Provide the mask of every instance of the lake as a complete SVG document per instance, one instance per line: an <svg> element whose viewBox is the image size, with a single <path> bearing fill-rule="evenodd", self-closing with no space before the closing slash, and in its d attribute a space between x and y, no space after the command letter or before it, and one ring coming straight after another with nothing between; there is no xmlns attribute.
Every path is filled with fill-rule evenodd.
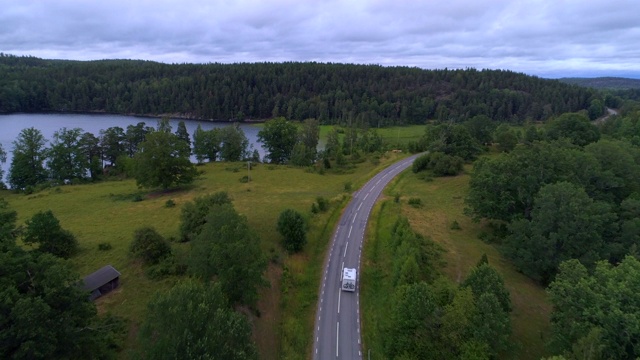
<svg viewBox="0 0 640 360"><path fill-rule="evenodd" d="M7 163L0 163L0 167L5 171L5 180L11 163L13 147L12 143L23 129L33 127L41 131L44 136L48 141L46 146L48 147L54 133L64 127L69 128L81 128L85 132L89 132L99 137L100 130L118 126L126 131L127 125L135 125L140 122L144 122L148 126L157 127L158 118L154 118L119 115L95 114L11 114L7 115L0 115L0 143L7 154ZM177 128L178 123L183 120L192 139L198 125L201 125L202 129L207 130L224 127L233 125L229 123L225 123L191 120L169 119L174 133ZM240 124L251 146L259 151L262 159L265 155L265 151L256 137L261 128L252 124Z"/></svg>

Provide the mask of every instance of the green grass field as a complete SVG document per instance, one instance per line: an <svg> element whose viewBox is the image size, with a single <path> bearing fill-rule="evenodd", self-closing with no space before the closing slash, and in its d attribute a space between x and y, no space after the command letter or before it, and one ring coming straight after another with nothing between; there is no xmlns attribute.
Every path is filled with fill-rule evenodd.
<svg viewBox="0 0 640 360"><path fill-rule="evenodd" d="M262 359L302 358L310 345L317 292L326 244L346 198L345 183L351 183L354 191L382 168L397 160L399 156L392 154L381 158L379 162L365 161L355 168L336 174L329 170L324 176L306 169L260 164L250 171L252 182L241 183L239 179L248 174L246 163L215 163L197 167L205 173L190 188L166 193L140 191L133 180L109 181L94 184L65 186L45 190L30 195L16 194L9 191L0 191L0 197L4 197L18 214L18 226L37 212L50 209L60 221L61 225L75 234L80 244L80 253L70 260L81 277L107 264L111 264L122 273L121 287L112 293L97 300L99 312L109 312L131 319L130 334L126 347L135 347L135 334L149 298L157 291L167 290L179 279L172 277L159 281L147 279L139 263L129 257L128 250L135 228L152 225L165 237L177 237L181 205L197 196L226 190L231 196L236 209L247 217L250 224L260 236L264 252L272 261L266 276L272 286L261 290L259 305L260 316L253 319L255 337ZM302 254L289 257L279 246L280 237L275 228L278 215L284 208L294 208L309 217L309 243ZM331 207L327 213L311 216L310 207L319 195L331 200ZM188 256L189 244L173 243L173 250L179 259ZM281 283L283 268L287 269L287 282L295 281L283 294ZM99 252L98 243L111 243L113 249ZM164 205L170 198L177 204L169 209ZM144 201L134 202L135 195L141 195Z"/></svg>
<svg viewBox="0 0 640 360"><path fill-rule="evenodd" d="M365 355L371 350L371 359L382 359L382 329L389 314L389 296L380 296L380 294L389 294L393 291L387 276L392 260L387 246L391 227L399 214L406 215L415 231L430 237L445 248L444 258L447 263L443 271L452 281L461 282L484 254L488 255L489 263L503 276L513 304L512 319L514 354L505 354L506 358L529 359L539 359L547 354L543 346L549 335L549 318L551 307L543 288L515 270L511 264L503 258L494 245L486 244L477 238L482 231L489 231L485 224L474 222L463 214L464 202L468 187L469 175L435 179L431 182L420 180L412 172L405 172L385 190L387 198L373 212L364 253L361 285L363 316L363 336ZM424 205L420 208L415 208L407 205L407 198L419 197ZM400 204L396 204L391 197L396 194L401 194ZM451 225L456 220L460 226L461 230L452 230Z"/></svg>

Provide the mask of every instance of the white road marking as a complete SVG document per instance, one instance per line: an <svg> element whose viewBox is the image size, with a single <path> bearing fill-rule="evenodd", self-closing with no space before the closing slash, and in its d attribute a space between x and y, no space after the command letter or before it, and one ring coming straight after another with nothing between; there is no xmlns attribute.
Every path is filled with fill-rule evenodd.
<svg viewBox="0 0 640 360"><path fill-rule="evenodd" d="M345 248L344 252L343 257L346 257L346 254L349 243L347 242L345 246Z"/></svg>
<svg viewBox="0 0 640 360"><path fill-rule="evenodd" d="M357 209L357 211L359 211L361 207L363 204L364 203L360 203L360 204Z"/></svg>
<svg viewBox="0 0 640 360"><path fill-rule="evenodd" d="M367 194L363 199L363 201L366 200L366 199L369 195L369 193L367 193Z"/></svg>
<svg viewBox="0 0 640 360"><path fill-rule="evenodd" d="M338 357L339 353L338 354L339 346L339 321L337 322L337 326L336 343L336 357Z"/></svg>
<svg viewBox="0 0 640 360"><path fill-rule="evenodd" d="M340 312L340 307L341 299L341 295L342 291L337 292L339 293L338 302L338 315Z"/></svg>
<svg viewBox="0 0 640 360"><path fill-rule="evenodd" d="M348 237L349 239L352 231L352 227L354 226L350 226L349 233L348 232Z"/></svg>

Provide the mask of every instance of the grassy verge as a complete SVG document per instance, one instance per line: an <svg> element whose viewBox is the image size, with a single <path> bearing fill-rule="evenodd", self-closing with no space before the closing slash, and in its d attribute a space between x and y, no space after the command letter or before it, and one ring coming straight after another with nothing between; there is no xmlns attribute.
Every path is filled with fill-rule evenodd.
<svg viewBox="0 0 640 360"><path fill-rule="evenodd" d="M485 224L475 223L463 214L464 202L468 187L468 175L446 178L437 178L430 182L419 180L413 173L404 173L385 193L389 195L397 193L401 194L400 206L389 200L376 210L368 231L370 235L366 245L362 281L363 335L365 353L371 348L373 359L380 359L382 354L380 329L388 315L387 299L390 289L387 280L387 270L391 261L390 249L386 246L391 226L399 213L408 218L414 230L430 237L445 248L444 258L447 264L443 271L451 280L458 282L465 278L471 268L475 266L482 255L487 254L490 263L504 278L506 286L510 293L514 309L512 314L513 342L516 346L516 352L511 357L521 359L539 359L547 354L544 348L549 332L549 316L551 308L544 289L517 271L498 251L495 246L485 243L477 238L480 233L488 230ZM406 205L408 198L420 198L423 205L420 209ZM458 230L450 229L454 220L461 226Z"/></svg>

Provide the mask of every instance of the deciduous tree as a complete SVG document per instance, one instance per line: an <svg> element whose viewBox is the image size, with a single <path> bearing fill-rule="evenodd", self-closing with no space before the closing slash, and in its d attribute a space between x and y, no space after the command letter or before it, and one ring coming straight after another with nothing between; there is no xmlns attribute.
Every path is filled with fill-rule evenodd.
<svg viewBox="0 0 640 360"><path fill-rule="evenodd" d="M251 326L244 316L232 310L219 286L215 285L208 286L194 280L187 280L177 284L167 292L158 292L149 303L139 334L140 344L139 356L143 359L221 359L237 360L258 359L258 354L251 337Z"/></svg>
<svg viewBox="0 0 640 360"><path fill-rule="evenodd" d="M185 203L181 210L180 237L181 241L185 242L195 239L200 233L213 206L215 205L230 204L231 200L227 192L216 192L218 193L197 197L192 201Z"/></svg>
<svg viewBox="0 0 640 360"><path fill-rule="evenodd" d="M222 161L234 162L241 161L248 157L248 150L249 142L244 132L237 122L231 126L227 126L221 129L220 128L219 137L221 143L220 152L220 157Z"/></svg>
<svg viewBox="0 0 640 360"><path fill-rule="evenodd" d="M296 142L297 133L297 129L296 125L288 121L283 117L279 117L266 122L263 129L258 134L259 141L263 143L268 152L267 156L271 163L286 163L289 159L294 146Z"/></svg>
<svg viewBox="0 0 640 360"><path fill-rule="evenodd" d="M262 276L266 268L267 262L261 250L259 237L249 226L245 217L237 213L230 203L212 205L200 233L192 242L190 269L192 274L207 281L215 279L233 304L242 304L254 306L258 296L258 288L266 284Z"/></svg>
<svg viewBox="0 0 640 360"><path fill-rule="evenodd" d="M75 237L70 231L63 229L60 225L59 221L50 210L39 212L33 215L31 219L27 221L23 237L24 244L38 244L38 250L49 253L64 258L68 258L76 253L78 249L78 243Z"/></svg>
<svg viewBox="0 0 640 360"><path fill-rule="evenodd" d="M615 231L616 217L608 204L592 200L580 186L564 182L543 186L535 199L531 220L522 219L513 222L508 226L510 234L504 241L505 252L518 268L527 275L546 283L553 279L561 262L570 259L579 259L583 264L591 266L598 260L606 256L606 243Z"/></svg>
<svg viewBox="0 0 640 360"><path fill-rule="evenodd" d="M78 128L69 129L63 128L58 131L54 132L52 144L48 152L48 166L51 178L62 182L77 179L81 179L85 178L89 165L88 159L83 152L82 143L81 144L82 129Z"/></svg>
<svg viewBox="0 0 640 360"><path fill-rule="evenodd" d="M140 144L140 149L134 158L134 176L138 186L148 188L159 187L166 189L172 186L187 184L191 183L195 178L197 174L195 167L187 156L186 143L170 132L170 126L167 119L164 119L159 122L159 130L146 135L145 141Z"/></svg>

